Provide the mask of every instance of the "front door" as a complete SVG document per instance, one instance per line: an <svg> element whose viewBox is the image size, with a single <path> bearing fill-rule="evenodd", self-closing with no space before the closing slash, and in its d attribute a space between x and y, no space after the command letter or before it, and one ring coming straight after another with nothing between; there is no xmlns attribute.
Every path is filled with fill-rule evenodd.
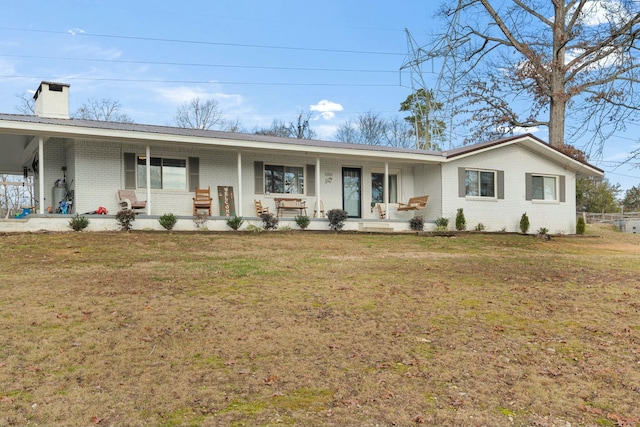
<svg viewBox="0 0 640 427"><path fill-rule="evenodd" d="M350 168L344 167L342 171L343 201L343 209L347 212L348 217L357 218L361 218L361 169L357 168Z"/></svg>

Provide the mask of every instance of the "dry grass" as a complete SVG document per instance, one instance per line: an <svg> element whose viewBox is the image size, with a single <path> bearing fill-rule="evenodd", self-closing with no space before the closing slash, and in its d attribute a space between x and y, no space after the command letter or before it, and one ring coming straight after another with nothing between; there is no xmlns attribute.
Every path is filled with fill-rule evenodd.
<svg viewBox="0 0 640 427"><path fill-rule="evenodd" d="M2 235L0 241L3 264L0 273L0 425L359 425L492 425L497 426L640 425L640 236L619 234L605 228L594 230L600 237L569 237L545 241L518 235L465 235L453 238L386 235L287 233L86 233Z"/></svg>

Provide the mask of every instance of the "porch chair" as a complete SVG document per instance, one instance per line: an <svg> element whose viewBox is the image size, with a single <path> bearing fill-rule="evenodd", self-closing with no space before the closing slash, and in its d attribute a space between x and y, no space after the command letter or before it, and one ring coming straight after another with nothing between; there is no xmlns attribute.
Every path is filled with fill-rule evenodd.
<svg viewBox="0 0 640 427"><path fill-rule="evenodd" d="M201 189L197 188L195 191L195 197L193 197L193 215L197 217L198 210L203 209L201 210L207 209L207 215L210 216L212 215L212 198L210 192L210 187L205 189Z"/></svg>
<svg viewBox="0 0 640 427"><path fill-rule="evenodd" d="M262 202L263 201L254 199L254 203L256 212L256 216L260 217L261 214L265 213L269 213L269 208L267 207L263 207Z"/></svg>
<svg viewBox="0 0 640 427"><path fill-rule="evenodd" d="M314 215L313 213L314 218L316 218L320 217L324 218L325 214L325 210L323 201L321 199L320 201L316 201L314 205Z"/></svg>
<svg viewBox="0 0 640 427"><path fill-rule="evenodd" d="M121 210L125 210L124 209L136 211L145 209L147 205L146 201L142 201L138 200L136 194L135 190L118 190L117 194L118 204Z"/></svg>
<svg viewBox="0 0 640 427"><path fill-rule="evenodd" d="M386 217L386 210L383 209L380 203L376 203L377 211L378 211L379 219L385 219Z"/></svg>

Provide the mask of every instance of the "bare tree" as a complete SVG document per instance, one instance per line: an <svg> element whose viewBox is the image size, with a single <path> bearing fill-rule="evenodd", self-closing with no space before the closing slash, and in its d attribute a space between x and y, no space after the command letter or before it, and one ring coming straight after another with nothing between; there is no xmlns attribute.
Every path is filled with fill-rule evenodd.
<svg viewBox="0 0 640 427"><path fill-rule="evenodd" d="M34 100L32 95L27 93L19 94L14 95L19 99L17 107L16 105L16 110L22 114L31 115L35 114Z"/></svg>
<svg viewBox="0 0 640 427"><path fill-rule="evenodd" d="M208 130L215 127L219 129L224 126L223 114L219 107L218 102L213 99L205 100L197 97L183 104L178 107L174 120L176 125L181 128L186 128Z"/></svg>
<svg viewBox="0 0 640 427"><path fill-rule="evenodd" d="M336 140L343 142L371 145L376 145L391 146L401 148L414 148L416 139L413 136L413 127L406 121L397 118L387 119L381 118L379 114L370 111L359 115L355 120L348 120L339 126L335 135Z"/></svg>
<svg viewBox="0 0 640 427"><path fill-rule="evenodd" d="M311 128L310 124L312 116L311 112L303 112L299 112L295 122L286 122L276 119L273 120L271 126L267 128L261 128L254 130L254 134L303 139L312 139L316 137L316 133Z"/></svg>
<svg viewBox="0 0 640 427"><path fill-rule="evenodd" d="M29 177L25 182L24 178L21 182L17 176L5 174L0 174L0 215L7 219L14 213L19 211L20 206L27 205L31 205L31 201L33 200L33 178Z"/></svg>
<svg viewBox="0 0 640 427"><path fill-rule="evenodd" d="M118 100L105 99L99 100L91 98L77 109L71 116L72 117L78 119L104 121L126 123L134 123L134 121L127 115L121 112L121 106Z"/></svg>
<svg viewBox="0 0 640 427"><path fill-rule="evenodd" d="M453 37L452 47L464 69L458 71L458 110L474 128L473 138L510 134L519 128L548 127L551 146L563 146L566 136L569 143L588 134L599 149L609 135L624 128L626 120L639 117L640 99L634 90L639 80L638 40L640 33L640 3L632 0L513 0L508 2L495 0L460 0L455 4L443 4L440 15L445 18L450 28L448 35ZM572 121L564 121L569 114Z"/></svg>

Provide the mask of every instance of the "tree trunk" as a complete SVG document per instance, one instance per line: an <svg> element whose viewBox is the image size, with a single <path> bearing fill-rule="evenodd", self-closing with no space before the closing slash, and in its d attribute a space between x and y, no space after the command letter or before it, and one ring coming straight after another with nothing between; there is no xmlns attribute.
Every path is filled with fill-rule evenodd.
<svg viewBox="0 0 640 427"><path fill-rule="evenodd" d="M564 146L565 114L567 100L565 84L564 80L565 76L565 46L567 39L566 28L566 7L564 2L554 2L555 14L553 32L553 54L549 79L550 90L549 99L550 103L549 132L549 142L551 146L558 147Z"/></svg>

